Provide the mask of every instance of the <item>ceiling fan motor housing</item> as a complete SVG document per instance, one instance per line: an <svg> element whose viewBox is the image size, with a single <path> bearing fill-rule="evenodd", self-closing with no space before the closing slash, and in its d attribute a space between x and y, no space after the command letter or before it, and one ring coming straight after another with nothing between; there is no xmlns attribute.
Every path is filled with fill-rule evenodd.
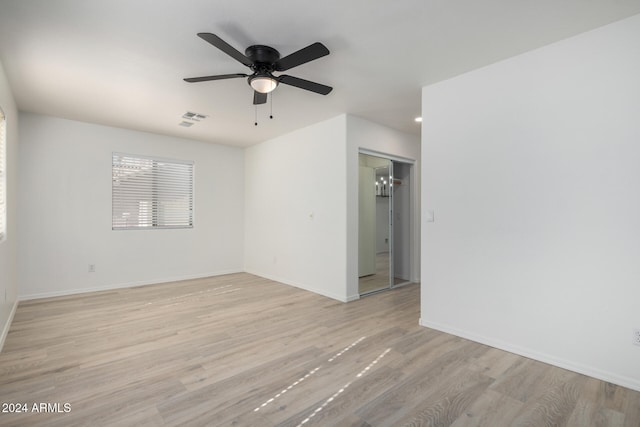
<svg viewBox="0 0 640 427"><path fill-rule="evenodd" d="M263 45L252 45L245 50L245 54L253 63L252 68L257 72L263 71L270 72L274 71L275 64L280 58L279 52L275 49L271 47Z"/></svg>
<svg viewBox="0 0 640 427"><path fill-rule="evenodd" d="M279 52L275 49L269 46L261 45L252 45L245 50L245 54L252 62L251 68L255 73L247 78L247 83L254 88L257 92L264 93L271 92L278 85L278 81L272 74L275 68L275 63L279 60L280 56ZM264 80L259 83L257 82L262 79Z"/></svg>

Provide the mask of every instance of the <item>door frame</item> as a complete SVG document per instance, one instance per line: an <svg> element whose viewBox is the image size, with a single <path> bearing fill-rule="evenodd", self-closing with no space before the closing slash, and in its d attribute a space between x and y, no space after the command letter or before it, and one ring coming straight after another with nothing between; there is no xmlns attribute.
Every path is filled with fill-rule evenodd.
<svg viewBox="0 0 640 427"><path fill-rule="evenodd" d="M416 182L415 166L417 161L413 159L360 147L358 150L358 155L363 154L389 160L391 164L390 171L393 171L393 162L408 164L410 168L409 179L410 179L409 186L409 206L410 238L408 245L410 253L409 260L409 266L410 276L413 276L414 266L414 256L416 233L416 225L414 215L416 204L415 190ZM390 222L389 226L390 272L389 270L390 282L389 287L381 290L393 289L395 287L394 283L394 262L391 258L394 256L393 249L393 227L395 223L392 216L393 203L393 199L390 199ZM355 278L358 279L357 273ZM358 187L358 195L360 190ZM400 286L406 283L401 283Z"/></svg>

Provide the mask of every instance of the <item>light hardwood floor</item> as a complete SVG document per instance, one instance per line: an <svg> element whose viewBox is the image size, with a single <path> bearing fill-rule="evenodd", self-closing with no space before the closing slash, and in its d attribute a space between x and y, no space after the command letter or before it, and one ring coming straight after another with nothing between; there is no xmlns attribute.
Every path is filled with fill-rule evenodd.
<svg viewBox="0 0 640 427"><path fill-rule="evenodd" d="M406 426L640 426L640 393L419 326L419 287L412 284L346 304L245 273L220 277L30 301L20 303L0 359L0 402L26 403L31 411L33 403L70 403L69 413L0 413L0 426L153 426Z"/></svg>

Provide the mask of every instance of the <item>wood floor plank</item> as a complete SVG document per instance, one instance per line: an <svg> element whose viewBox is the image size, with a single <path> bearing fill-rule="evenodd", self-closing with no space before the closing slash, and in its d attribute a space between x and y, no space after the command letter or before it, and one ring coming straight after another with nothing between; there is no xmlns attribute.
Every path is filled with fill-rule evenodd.
<svg viewBox="0 0 640 427"><path fill-rule="evenodd" d="M485 375L495 379L501 377L520 357L520 356L493 348L489 348L487 352L483 354L479 357L472 361L472 364L477 367Z"/></svg>
<svg viewBox="0 0 640 427"><path fill-rule="evenodd" d="M487 389L450 425L453 427L467 427L490 426L509 426L521 410L524 405L521 401L511 398L503 394Z"/></svg>
<svg viewBox="0 0 640 427"><path fill-rule="evenodd" d="M398 422L398 425L406 426L421 425L450 425L457 420L470 405L479 398L482 394L493 381L493 379L475 371L466 368L460 371L459 375L453 376L438 390L434 393L429 394L425 403L421 403L417 408Z"/></svg>
<svg viewBox="0 0 640 427"><path fill-rule="evenodd" d="M523 402L525 403L537 395L540 389L539 386L545 375L551 367L547 364L529 359L522 358L518 358L510 368L505 371L504 375L497 378L495 383L491 385L491 389Z"/></svg>
<svg viewBox="0 0 640 427"><path fill-rule="evenodd" d="M597 427L624 427L625 414L605 408L597 407L591 402L585 400L579 399L572 413L567 421L567 425L574 426Z"/></svg>
<svg viewBox="0 0 640 427"><path fill-rule="evenodd" d="M325 426L330 425L351 425L355 423L359 425L369 425L360 417L355 416L356 410L366 403L368 399L377 397L389 387L403 380L407 376L401 371L384 366L359 380L354 381L347 390L334 398L305 425ZM325 392L325 399L317 402L294 416L281 420L272 416L271 420L277 420L281 426L296 426L311 415L347 383L346 377L338 388L331 389Z"/></svg>
<svg viewBox="0 0 640 427"><path fill-rule="evenodd" d="M249 274L237 274L20 302L0 357L0 402L60 405L69 403L71 412L0 413L0 426L292 426L353 426L438 425L499 427L517 425L607 426L640 427L640 393L417 325L420 300L419 285L407 285L346 304Z"/></svg>
<svg viewBox="0 0 640 427"><path fill-rule="evenodd" d="M543 425L566 425L576 407L580 395L580 391L585 381L586 377L578 374L571 374L570 376L552 385L544 385L539 398L531 399L524 406L521 412L512 423L514 426ZM550 372L555 372L555 369L551 369Z"/></svg>
<svg viewBox="0 0 640 427"><path fill-rule="evenodd" d="M477 344L466 341L466 349L446 352L433 360L425 369L419 369L420 375L411 372L407 379L396 384L378 398L371 400L355 413L372 425L382 425L386 423L394 425L404 419L409 419L414 416L423 417L425 408L430 408L444 397L440 394L453 385L457 386L461 378L465 378L471 370L467 367L470 354ZM489 386L493 380L487 377L485 388ZM482 375L474 371L472 375ZM405 367L405 372L409 373Z"/></svg>

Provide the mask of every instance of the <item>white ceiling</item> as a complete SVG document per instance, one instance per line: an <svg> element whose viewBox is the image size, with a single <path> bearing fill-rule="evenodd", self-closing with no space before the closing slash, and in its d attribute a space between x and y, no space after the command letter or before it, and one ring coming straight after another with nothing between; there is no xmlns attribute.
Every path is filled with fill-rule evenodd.
<svg viewBox="0 0 640 427"><path fill-rule="evenodd" d="M417 135L421 128L412 120L420 114L421 87L629 16L640 12L640 0L325 0L321 1L277 0L269 2L249 0L0 0L0 56L20 110L24 111L223 144L247 146L347 112ZM276 90L273 105L274 120L269 120L269 103L258 108L259 126L255 127L252 91L244 79L227 80L189 84L182 78L216 74L245 73L250 70L196 36L198 32L213 32L241 51L251 44L266 44L278 49L283 57L318 40L327 46L332 54L288 71L287 74L333 86L334 90L326 97L281 84ZM177 126L186 110L210 116L189 128Z"/></svg>

